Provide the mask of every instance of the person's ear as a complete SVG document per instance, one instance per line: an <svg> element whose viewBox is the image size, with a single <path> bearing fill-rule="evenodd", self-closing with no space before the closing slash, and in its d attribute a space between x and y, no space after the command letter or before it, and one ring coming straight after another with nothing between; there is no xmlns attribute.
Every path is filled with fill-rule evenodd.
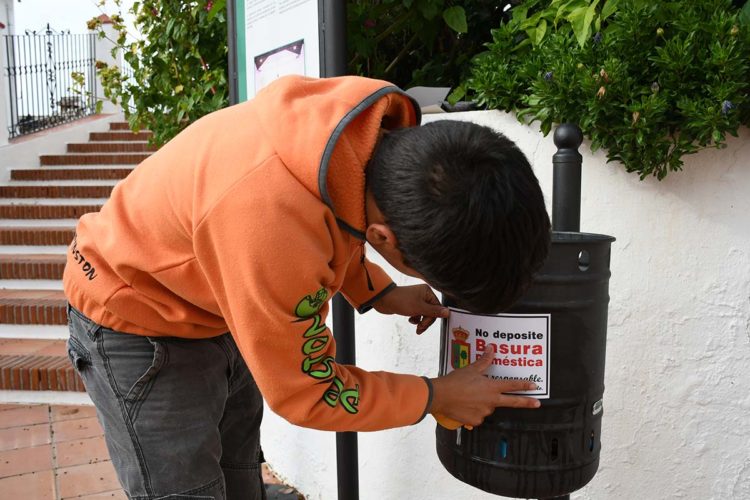
<svg viewBox="0 0 750 500"><path fill-rule="evenodd" d="M397 240L395 235L391 229L386 224L380 223L373 223L368 226L366 230L366 239L375 249L379 251L382 249L389 250L393 250L398 248Z"/></svg>

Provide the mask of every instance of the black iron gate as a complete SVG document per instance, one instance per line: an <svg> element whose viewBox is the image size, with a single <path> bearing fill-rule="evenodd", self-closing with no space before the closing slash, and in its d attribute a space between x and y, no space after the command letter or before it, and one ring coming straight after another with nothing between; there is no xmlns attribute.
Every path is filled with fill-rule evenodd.
<svg viewBox="0 0 750 500"><path fill-rule="evenodd" d="M4 35L0 38L3 64L1 76L6 79L8 97L8 123L0 125L8 127L9 139L69 122L96 112L95 87L96 83L95 52L95 34L75 34L57 32L48 26L43 32L28 32L24 35Z"/></svg>

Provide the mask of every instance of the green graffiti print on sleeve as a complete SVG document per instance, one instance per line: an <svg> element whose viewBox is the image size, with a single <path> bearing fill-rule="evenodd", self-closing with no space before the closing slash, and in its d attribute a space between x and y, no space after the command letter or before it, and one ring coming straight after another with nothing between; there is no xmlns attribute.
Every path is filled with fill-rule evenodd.
<svg viewBox="0 0 750 500"><path fill-rule="evenodd" d="M333 374L334 357L325 354L315 355L325 349L330 339L326 326L321 320L320 310L328 297L328 291L324 288L320 288L316 293L305 296L297 305L294 312L295 316L301 321L309 319L313 321L303 334L304 342L302 346L302 352L304 357L301 368L304 373L313 378L323 382L332 381L323 396L323 401L331 407L335 407L340 403L342 408L349 413L354 414L358 413L359 395L359 387L345 389L342 380Z"/></svg>

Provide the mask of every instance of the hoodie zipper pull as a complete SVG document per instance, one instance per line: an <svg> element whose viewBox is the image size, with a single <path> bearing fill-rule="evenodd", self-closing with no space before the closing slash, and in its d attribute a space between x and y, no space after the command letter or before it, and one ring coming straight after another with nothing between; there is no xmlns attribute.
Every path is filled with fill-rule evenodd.
<svg viewBox="0 0 750 500"><path fill-rule="evenodd" d="M365 253L364 244L362 244L361 249L361 255L360 262L364 269L366 277L368 289L370 291L374 291L374 287L368 270L366 266L365 259Z"/></svg>

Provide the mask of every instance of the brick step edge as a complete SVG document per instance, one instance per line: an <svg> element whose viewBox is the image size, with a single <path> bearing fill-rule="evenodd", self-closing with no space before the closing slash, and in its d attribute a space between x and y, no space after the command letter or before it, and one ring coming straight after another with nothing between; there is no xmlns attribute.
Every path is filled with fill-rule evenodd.
<svg viewBox="0 0 750 500"><path fill-rule="evenodd" d="M112 130L130 130L130 126L128 122L110 122L109 125L109 129Z"/></svg>
<svg viewBox="0 0 750 500"><path fill-rule="evenodd" d="M63 272L66 260L64 255L41 258L37 258L20 255L5 255L0 257L0 279L33 279L56 280L62 279Z"/></svg>
<svg viewBox="0 0 750 500"><path fill-rule="evenodd" d="M155 146L151 146L146 142L133 141L117 142L103 142L71 143L67 144L67 153L93 153L97 152L104 153L126 153L155 152L158 148Z"/></svg>
<svg viewBox="0 0 750 500"><path fill-rule="evenodd" d="M0 219L75 219L87 213L96 212L100 210L102 205L0 205Z"/></svg>
<svg viewBox="0 0 750 500"><path fill-rule="evenodd" d="M136 133L128 131L116 131L114 132L91 132L89 135L89 141L145 141L152 137L152 132L143 132L143 131Z"/></svg>
<svg viewBox="0 0 750 500"><path fill-rule="evenodd" d="M11 170L11 180L104 180L123 179L134 169L130 168L110 168L106 169L94 168L89 169L65 169L53 170L45 169L23 170Z"/></svg>
<svg viewBox="0 0 750 500"><path fill-rule="evenodd" d="M108 185L67 185L45 186L32 186L28 185L20 186L6 185L0 187L0 198L108 198L113 190L114 186Z"/></svg>
<svg viewBox="0 0 750 500"><path fill-rule="evenodd" d="M34 355L14 356L0 355L0 389L5 390L50 391L86 392L83 383L67 356L40 356Z"/></svg>
<svg viewBox="0 0 750 500"><path fill-rule="evenodd" d="M67 325L67 304L64 299L46 299L42 298L32 299L33 298L25 299L16 298L14 299L0 299L0 324L13 325Z"/></svg>
<svg viewBox="0 0 750 500"><path fill-rule="evenodd" d="M42 166L65 165L99 165L122 164L137 164L149 157L151 153L146 152L144 153L72 153L60 155L40 155L40 163Z"/></svg>

